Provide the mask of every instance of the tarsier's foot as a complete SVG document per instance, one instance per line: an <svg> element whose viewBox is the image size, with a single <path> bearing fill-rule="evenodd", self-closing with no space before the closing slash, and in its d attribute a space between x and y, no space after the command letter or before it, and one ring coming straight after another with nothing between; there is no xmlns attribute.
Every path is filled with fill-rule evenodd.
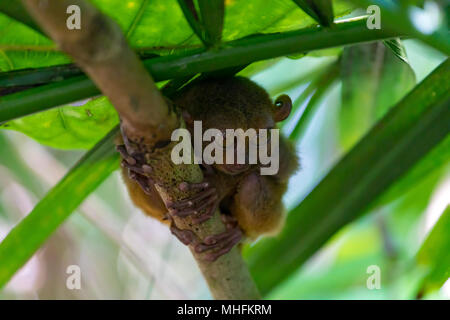
<svg viewBox="0 0 450 320"><path fill-rule="evenodd" d="M193 223L201 223L211 218L219 203L219 198L216 189L212 186L210 182L205 181L200 183L190 183L184 182L179 185L180 190L184 191L195 190L196 194L194 196L175 202L168 204L169 213L174 216L181 217L193 216Z"/></svg>
<svg viewBox="0 0 450 320"><path fill-rule="evenodd" d="M128 169L128 176L133 180L137 182L144 191L144 192L148 193L152 192L151 191L150 185L154 182L147 176L152 173L151 167L144 163L142 155L137 155L131 156L127 151L124 145L118 145L116 148L119 152L121 154L122 158L121 166Z"/></svg>
<svg viewBox="0 0 450 320"><path fill-rule="evenodd" d="M221 256L229 252L235 245L239 243L243 235L242 231L239 227L235 218L229 215L223 215L221 216L227 230L220 234L208 236L204 239L203 243L197 244L194 248L197 253L201 253L205 252L205 260L210 261L214 261Z"/></svg>
<svg viewBox="0 0 450 320"><path fill-rule="evenodd" d="M227 229L225 232L215 235L208 236L201 242L195 234L190 230L182 230L175 226L173 220L170 227L171 232L185 245L193 245L194 249L197 253L202 253L206 252L204 255L204 259L211 262L215 261L221 256L229 252L242 238L243 234L238 225L236 220L232 216L222 215L222 219Z"/></svg>
<svg viewBox="0 0 450 320"><path fill-rule="evenodd" d="M173 221L172 221L170 225L170 229L171 233L179 239L183 244L188 245L193 244L198 242L198 239L196 235L190 230L184 230L180 229L175 225Z"/></svg>

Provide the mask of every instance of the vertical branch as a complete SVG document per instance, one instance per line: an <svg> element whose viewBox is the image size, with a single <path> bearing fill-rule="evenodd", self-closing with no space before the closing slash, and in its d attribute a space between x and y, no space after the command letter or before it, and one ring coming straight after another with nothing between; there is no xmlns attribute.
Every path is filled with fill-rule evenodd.
<svg viewBox="0 0 450 320"><path fill-rule="evenodd" d="M109 98L117 110L121 118L128 136L133 139L145 138L146 143L153 144L157 141L169 141L172 130L178 127L177 117L168 108L149 73L145 69L142 63L127 43L118 25L106 16L101 14L90 2L75 0L25 0L24 2L30 13L44 30L59 46L62 50L69 54L97 85L102 92ZM80 9L81 24L79 29L69 30L67 24L68 15L67 10L70 5L77 5Z"/></svg>
<svg viewBox="0 0 450 320"><path fill-rule="evenodd" d="M171 151L175 143L170 143L170 138L173 130L184 124L174 111L170 109L148 73L136 55L127 44L125 39L118 26L110 19L99 12L94 6L83 0L22 0L29 12L62 49L70 55L75 61L91 78L112 103L120 115L123 136L128 140L130 148L146 155L146 163L152 168L152 178L158 182L156 186L166 204L170 201L176 201L190 195L178 188L182 181L199 182L204 178L198 165L175 165L171 159ZM234 248L228 253L213 262L208 262L191 248L194 256L215 298L222 299L258 299L259 294L238 249ZM225 229L217 210L213 217L200 225L193 224L190 218L174 218L174 222L178 228L191 230L201 241L208 235L222 233ZM81 10L81 28L72 30L67 29L66 20L69 15L65 12L70 5L77 5Z"/></svg>

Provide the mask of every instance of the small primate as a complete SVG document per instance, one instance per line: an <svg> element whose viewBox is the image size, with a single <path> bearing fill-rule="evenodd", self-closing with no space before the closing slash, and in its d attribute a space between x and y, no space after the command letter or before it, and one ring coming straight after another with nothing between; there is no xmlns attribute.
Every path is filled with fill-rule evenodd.
<svg viewBox="0 0 450 320"><path fill-rule="evenodd" d="M282 197L287 187L288 179L297 170L298 160L295 150L286 138L280 135L279 148L279 171L274 175L260 175L260 164L225 164L201 165L204 176L204 182L194 184L186 182L180 184L180 190L196 190L195 196L165 206L153 183L145 174L147 168L143 161L128 154L124 145L117 146L122 156L123 176L133 202L147 214L163 222L170 224L171 232L187 245L192 244L197 252L206 252L206 259L213 261L230 250L235 245L241 241L242 237L253 240L259 236L276 234L284 223L284 212ZM187 128L193 136L193 121L202 121L203 131L213 127L223 132L227 129L274 129L277 123L286 119L290 113L292 104L288 96L282 95L273 103L265 90L247 78L239 77L195 81L183 88L173 100L174 105L181 110ZM226 231L221 234L208 236L201 243L190 230L179 230L171 221L173 216L184 217L191 216L194 223L202 223L211 217L218 207L222 215L222 220L226 226Z"/></svg>

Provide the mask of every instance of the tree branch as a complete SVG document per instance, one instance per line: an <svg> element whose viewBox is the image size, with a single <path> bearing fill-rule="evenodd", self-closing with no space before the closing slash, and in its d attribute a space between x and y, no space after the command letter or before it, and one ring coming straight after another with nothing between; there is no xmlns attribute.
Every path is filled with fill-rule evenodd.
<svg viewBox="0 0 450 320"><path fill-rule="evenodd" d="M162 96L137 56L128 46L125 39L118 26L106 16L101 15L95 7L82 0L23 0L30 13L59 46L72 57L79 66L86 72L105 95L109 98L121 117L123 134L137 150L148 155L147 163L153 170L153 178L158 182L157 187L165 203L183 198L189 195L177 188L182 181L198 182L204 179L198 165L175 165L170 158L173 142L163 147L157 147L159 142L170 141L172 130L184 125L176 113L169 109ZM237 248L213 262L204 261L202 254L197 254L191 249L215 299L257 299L259 295L246 266ZM201 225L194 225L189 218L182 219L174 218L175 223L179 229L190 229L202 240L208 235L224 232L225 228L216 210L214 217ZM66 26L66 10L69 5L77 5L81 8L82 18L81 30L68 30Z"/></svg>
<svg viewBox="0 0 450 320"><path fill-rule="evenodd" d="M145 137L147 143L151 144L161 140L169 140L172 130L179 126L174 113L170 112L152 79L135 53L128 45L118 25L106 16L101 14L93 5L85 1L51 0L47 1L29 0L23 1L30 13L61 49L70 55L98 86L101 91L108 97L117 110L122 120L128 136L132 138L140 138ZM66 10L71 5L80 6L82 23L81 29L69 30L66 24L68 16Z"/></svg>

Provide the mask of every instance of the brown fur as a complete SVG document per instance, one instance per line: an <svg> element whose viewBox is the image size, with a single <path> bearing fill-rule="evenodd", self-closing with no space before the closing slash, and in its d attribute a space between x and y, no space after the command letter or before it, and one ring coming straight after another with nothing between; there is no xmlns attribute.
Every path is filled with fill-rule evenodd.
<svg viewBox="0 0 450 320"><path fill-rule="evenodd" d="M232 214L238 221L240 227L248 238L254 239L260 235L277 233L283 225L284 213L282 197L287 187L288 180L297 168L298 161L294 148L284 137L280 137L280 169L277 175L271 176L261 176L257 165L253 166L247 171L234 176L216 170L212 177L208 177L218 191L221 202L220 208L226 213ZM238 77L229 78L195 82L187 86L174 100L174 104L179 108L188 112L192 120L201 120L203 124L203 130L210 128L225 129L274 128L277 110L265 90L246 78ZM123 175L133 202L147 214L163 222L167 222L164 218L167 210L154 187L150 195L144 193L138 184L128 178L125 170Z"/></svg>

